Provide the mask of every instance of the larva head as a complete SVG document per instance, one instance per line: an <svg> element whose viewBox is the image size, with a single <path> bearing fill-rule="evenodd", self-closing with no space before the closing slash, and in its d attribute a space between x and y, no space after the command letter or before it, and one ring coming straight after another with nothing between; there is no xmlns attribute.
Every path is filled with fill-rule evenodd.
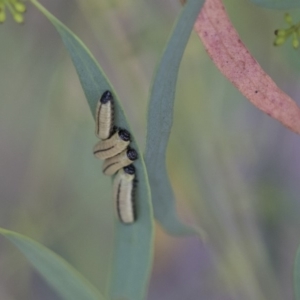
<svg viewBox="0 0 300 300"><path fill-rule="evenodd" d="M132 149L133 148L128 148L127 152L127 156L129 160L133 161L137 159L138 158L138 154L137 154L136 150Z"/></svg>
<svg viewBox="0 0 300 300"><path fill-rule="evenodd" d="M118 134L121 140L126 141L130 141L131 137L129 132L128 131L124 129L120 129L118 132Z"/></svg>
<svg viewBox="0 0 300 300"><path fill-rule="evenodd" d="M124 167L123 170L125 174L134 175L136 171L135 172L135 168L132 163L131 165Z"/></svg>
<svg viewBox="0 0 300 300"><path fill-rule="evenodd" d="M100 102L103 104L109 103L108 102L113 100L113 97L110 91L105 91L102 95L100 99Z"/></svg>

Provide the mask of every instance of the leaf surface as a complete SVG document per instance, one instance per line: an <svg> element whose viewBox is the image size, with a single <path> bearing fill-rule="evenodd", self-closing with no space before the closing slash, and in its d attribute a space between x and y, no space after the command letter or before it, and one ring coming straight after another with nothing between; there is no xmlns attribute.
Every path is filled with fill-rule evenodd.
<svg viewBox="0 0 300 300"><path fill-rule="evenodd" d="M119 100L111 84L91 53L79 38L35 0L31 1L49 20L57 30L61 37L64 44L72 59L92 113L94 117L97 102L105 90L109 90L113 93L115 100L115 124L119 127L127 129L131 134L132 138L131 146L138 151L139 158L134 164L136 168L138 182L135 194L135 200L137 208L137 221L131 225L124 225L116 219L115 226L115 238L113 264L110 281L110 299L121 299L140 300L145 298L152 265L153 255L153 245L154 233L153 216L150 189L145 164L141 153L125 116ZM99 202L101 197L99 194Z"/></svg>
<svg viewBox="0 0 300 300"><path fill-rule="evenodd" d="M105 298L80 274L75 269L59 256L44 246L25 236L12 231L0 228L0 234L6 238L16 246L19 250L28 260L31 264L57 293L65 300L104 300Z"/></svg>
<svg viewBox="0 0 300 300"><path fill-rule="evenodd" d="M182 223L177 214L175 205L174 194L170 182L166 167L166 152L173 121L173 111L177 79L180 63L196 19L205 0L189 0L185 5L174 27L164 51L153 81L151 93L148 108L147 138L146 142L145 161L147 166L152 195L152 199L154 210L154 214L156 218L167 232L174 235L180 235L199 234L199 231Z"/></svg>
<svg viewBox="0 0 300 300"><path fill-rule="evenodd" d="M277 86L270 76L263 70L255 59L251 55L242 42L237 32L230 21L221 0L207 0L195 24L195 29L202 41L208 53L215 64L219 69L251 103L268 115L282 123L285 126L296 133L300 134L300 109L294 100L293 100Z"/></svg>

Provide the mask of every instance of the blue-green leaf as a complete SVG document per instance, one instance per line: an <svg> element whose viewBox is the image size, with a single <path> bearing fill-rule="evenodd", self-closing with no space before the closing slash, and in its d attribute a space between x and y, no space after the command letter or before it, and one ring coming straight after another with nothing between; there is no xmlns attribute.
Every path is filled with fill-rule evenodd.
<svg viewBox="0 0 300 300"><path fill-rule="evenodd" d="M277 9L287 9L300 8L300 0L251 0L251 2L255 4L266 8Z"/></svg>
<svg viewBox="0 0 300 300"><path fill-rule="evenodd" d="M105 298L100 294L98 290L94 287L80 274L76 270L60 257L49 249L27 237L11 231L0 228L0 234L7 238L11 242L15 245L28 260L31 264L41 275L57 292L64 300L104 300Z"/></svg>
<svg viewBox="0 0 300 300"><path fill-rule="evenodd" d="M166 151L173 121L173 110L176 85L180 63L196 19L205 0L189 0L185 5L178 19L172 32L155 75L148 107L148 117L147 136L145 157L151 188L154 211L154 215L164 228L168 232L175 235L182 235L200 233L195 229L184 225L179 219L176 212L174 196L167 172L166 167Z"/></svg>
<svg viewBox="0 0 300 300"><path fill-rule="evenodd" d="M136 149L139 154L139 158L135 163L138 179L138 184L136 190L136 196L138 220L134 224L126 226L117 221L115 227L115 253L113 259L113 266L110 284L110 299L121 299L140 300L145 298L150 274L153 256L153 214L152 210L150 189L145 164L141 153L132 133L132 135L132 147ZM94 116L97 101L105 90L111 90L115 97L115 124L132 132L123 111L115 91L95 59L87 48L77 36L51 14L40 4L35 0L31 1L50 21L54 25L61 37L63 42L71 57L75 67L92 113ZM91 156L92 154L92 144L91 146ZM101 176L99 169L99 176Z"/></svg>

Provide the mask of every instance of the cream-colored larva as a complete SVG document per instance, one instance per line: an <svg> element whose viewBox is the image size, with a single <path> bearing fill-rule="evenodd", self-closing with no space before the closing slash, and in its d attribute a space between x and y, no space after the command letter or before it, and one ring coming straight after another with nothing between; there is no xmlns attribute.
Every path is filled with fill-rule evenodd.
<svg viewBox="0 0 300 300"><path fill-rule="evenodd" d="M135 183L135 167L132 165L128 165L130 166L125 167L118 172L114 180L114 190L113 190L117 213L119 218L122 223L128 224L133 223L136 219L136 215L134 199L134 195L133 195Z"/></svg>
<svg viewBox="0 0 300 300"><path fill-rule="evenodd" d="M97 104L96 111L96 136L101 139L104 140L108 139L111 135L113 130L114 112L113 108L114 104L113 101L113 97L110 91L105 91L102 95L100 99Z"/></svg>
<svg viewBox="0 0 300 300"><path fill-rule="evenodd" d="M123 151L119 154L104 161L103 168L103 173L106 175L112 175L116 173L120 169L129 165L135 160L139 157L138 156L137 152L133 149L128 147L128 148Z"/></svg>
<svg viewBox="0 0 300 300"><path fill-rule="evenodd" d="M130 142L130 134L127 130L123 129L120 129L108 139L99 141L95 146L93 152L96 157L102 159L106 159L114 156L120 153L124 150L126 149Z"/></svg>

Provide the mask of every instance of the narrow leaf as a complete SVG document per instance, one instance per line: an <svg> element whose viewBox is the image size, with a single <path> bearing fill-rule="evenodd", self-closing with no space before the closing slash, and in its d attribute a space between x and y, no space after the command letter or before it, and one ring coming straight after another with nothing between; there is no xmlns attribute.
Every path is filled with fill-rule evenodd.
<svg viewBox="0 0 300 300"><path fill-rule="evenodd" d="M175 205L174 194L169 179L166 168L166 151L173 121L173 110L176 85L180 63L196 19L205 0L189 0L184 7L177 21L167 44L155 75L149 102L148 113L147 138L146 145L145 159L148 171L155 217L161 224L167 232L176 235L194 234L199 233L197 230L185 225L180 221L176 211Z"/></svg>
<svg viewBox="0 0 300 300"><path fill-rule="evenodd" d="M111 285L110 298L115 299L123 299L140 300L145 298L147 288L150 274L153 256L153 245L154 231L150 189L144 160L127 121L115 91L95 59L87 48L77 36L51 14L40 4L35 0L31 1L50 21L54 25L61 37L63 42L71 57L77 72L91 110L92 114L95 115L96 104L103 92L106 90L112 91L115 97L115 124L130 131L132 136L132 147L136 149L139 154L139 158L135 163L138 182L135 194L135 198L137 209L137 221L131 225L123 225L116 219L115 232L115 254L113 258L113 266L110 285Z"/></svg>
<svg viewBox="0 0 300 300"><path fill-rule="evenodd" d="M296 133L300 134L300 109L296 103L274 83L274 82L263 70L255 59L251 55L240 39L238 34L231 23L227 15L221 0L207 0L195 24L195 29L202 40L207 51L213 61L219 69L238 89L251 103L268 115L282 123L285 126Z"/></svg>
<svg viewBox="0 0 300 300"><path fill-rule="evenodd" d="M0 228L0 234L5 237L16 246L19 250L28 260L31 264L40 274L56 291L64 300L104 300L104 298L88 281L63 259L49 249L25 236L11 231Z"/></svg>
<svg viewBox="0 0 300 300"><path fill-rule="evenodd" d="M277 9L286 9L299 8L300 6L300 0L251 0L251 2L255 4L266 8Z"/></svg>

